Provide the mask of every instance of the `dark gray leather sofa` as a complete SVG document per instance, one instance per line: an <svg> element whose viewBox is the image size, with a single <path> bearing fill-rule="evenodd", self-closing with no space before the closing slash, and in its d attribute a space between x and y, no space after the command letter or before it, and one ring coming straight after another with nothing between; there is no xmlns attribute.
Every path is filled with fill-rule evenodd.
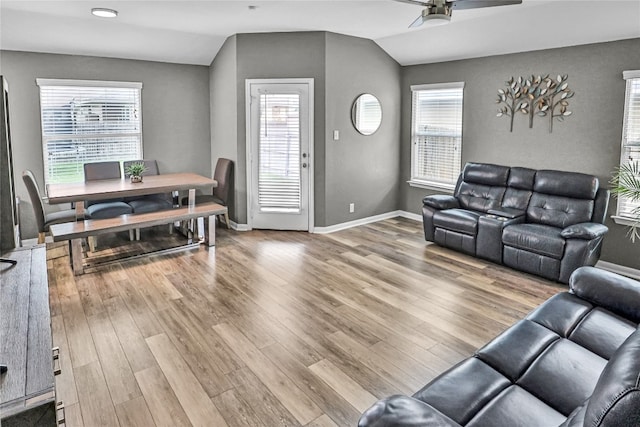
<svg viewBox="0 0 640 427"><path fill-rule="evenodd" d="M550 279L567 283L572 272L581 266L593 266L599 258L603 239L609 228L603 225L609 198L609 190L599 187L598 177L579 173L547 170L541 170L476 163L468 163L461 174L454 191L454 195L433 195L423 198L423 226L426 240L460 251Z"/></svg>
<svg viewBox="0 0 640 427"><path fill-rule="evenodd" d="M591 267L581 267L571 275L569 291L554 296L467 359L440 375L411 397L397 395L378 401L361 416L359 427L459 426L472 427L486 426L493 427L640 427L640 282Z"/></svg>

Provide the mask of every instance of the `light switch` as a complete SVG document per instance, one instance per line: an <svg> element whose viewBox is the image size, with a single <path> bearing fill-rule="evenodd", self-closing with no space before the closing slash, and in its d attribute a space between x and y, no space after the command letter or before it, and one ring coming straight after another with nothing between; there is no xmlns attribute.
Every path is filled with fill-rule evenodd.
<svg viewBox="0 0 640 427"><path fill-rule="evenodd" d="M339 130L334 130L333 133L333 137L334 141L338 141L340 137L339 132Z"/></svg>

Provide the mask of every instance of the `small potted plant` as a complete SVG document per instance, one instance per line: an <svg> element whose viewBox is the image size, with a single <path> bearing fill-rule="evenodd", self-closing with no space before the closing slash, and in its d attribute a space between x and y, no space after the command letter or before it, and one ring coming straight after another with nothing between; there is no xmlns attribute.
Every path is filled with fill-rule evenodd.
<svg viewBox="0 0 640 427"><path fill-rule="evenodd" d="M640 161L632 161L622 165L615 170L611 182L613 194L617 197L623 197L630 200L633 203L640 203ZM633 243L640 237L640 205L631 211L632 219L633 222L630 226L629 235Z"/></svg>
<svg viewBox="0 0 640 427"><path fill-rule="evenodd" d="M125 168L125 173L130 176L131 183L137 183L142 182L142 174L148 170L143 162L138 162L131 164Z"/></svg>

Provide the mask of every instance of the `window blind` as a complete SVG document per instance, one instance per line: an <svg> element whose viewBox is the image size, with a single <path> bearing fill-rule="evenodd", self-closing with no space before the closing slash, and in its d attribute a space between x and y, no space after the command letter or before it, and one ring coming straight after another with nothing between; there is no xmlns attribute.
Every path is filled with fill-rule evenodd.
<svg viewBox="0 0 640 427"><path fill-rule="evenodd" d="M258 201L260 210L267 212L299 212L301 208L300 142L300 94L260 94L260 137L259 152Z"/></svg>
<svg viewBox="0 0 640 427"><path fill-rule="evenodd" d="M452 83L441 85L425 85L412 87L412 181L447 188L454 187L461 169L462 125L463 83Z"/></svg>
<svg viewBox="0 0 640 427"><path fill-rule="evenodd" d="M626 80L626 93L621 155L621 165L633 162L640 162L640 70L625 72L623 76ZM633 200L629 198L620 197L618 199L617 216L631 218L637 218L637 213L635 216L633 211L640 208L640 200ZM636 178L640 181L640 175Z"/></svg>
<svg viewBox="0 0 640 427"><path fill-rule="evenodd" d="M79 182L84 180L83 164L101 161L121 161L142 158L141 83L37 79L40 90L41 124L45 173L45 184Z"/></svg>

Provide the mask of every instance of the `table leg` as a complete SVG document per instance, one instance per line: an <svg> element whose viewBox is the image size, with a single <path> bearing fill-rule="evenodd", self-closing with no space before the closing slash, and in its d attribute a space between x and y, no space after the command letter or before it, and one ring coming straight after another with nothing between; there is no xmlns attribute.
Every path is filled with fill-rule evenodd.
<svg viewBox="0 0 640 427"><path fill-rule="evenodd" d="M215 246L215 215L204 218L204 241L207 246Z"/></svg>
<svg viewBox="0 0 640 427"><path fill-rule="evenodd" d="M84 274L83 267L82 239L72 239L70 248L71 252L72 265L75 276Z"/></svg>
<svg viewBox="0 0 640 427"><path fill-rule="evenodd" d="M75 207L76 219L77 221L82 220L84 220L85 209L84 205L84 201L79 201L75 202Z"/></svg>

